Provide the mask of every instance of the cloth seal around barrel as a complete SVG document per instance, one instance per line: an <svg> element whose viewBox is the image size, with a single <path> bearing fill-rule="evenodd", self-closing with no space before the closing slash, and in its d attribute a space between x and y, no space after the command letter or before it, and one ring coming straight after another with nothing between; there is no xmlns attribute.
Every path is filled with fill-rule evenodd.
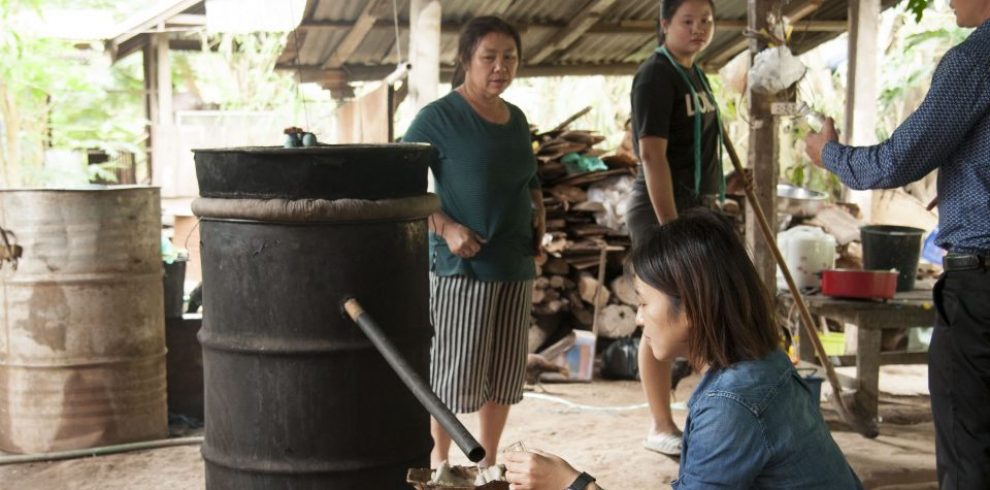
<svg viewBox="0 0 990 490"><path fill-rule="evenodd" d="M440 199L433 193L419 196L393 199L374 200L346 199L329 200L321 199L233 199L199 198L192 202L192 211L199 218L233 219L256 220L278 222L318 222L385 221L424 218L440 209Z"/></svg>

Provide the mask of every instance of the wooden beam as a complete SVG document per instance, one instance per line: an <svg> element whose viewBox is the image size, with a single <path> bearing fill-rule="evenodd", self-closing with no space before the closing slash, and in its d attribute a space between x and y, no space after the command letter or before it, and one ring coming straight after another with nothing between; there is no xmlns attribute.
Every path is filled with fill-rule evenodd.
<svg viewBox="0 0 990 490"><path fill-rule="evenodd" d="M324 84L336 83L343 81L347 83L382 80L395 70L394 66L388 65L371 66L367 65L345 65L339 69L325 70L319 65L297 65L290 63L280 63L275 66L275 70L283 70L298 73L300 81L304 83L314 82ZM631 75L635 73L639 65L638 63L607 63L605 64L543 65L522 67L517 74L517 78L560 76L625 75ZM445 83L450 81L454 68L449 65L440 65L440 81Z"/></svg>
<svg viewBox="0 0 990 490"><path fill-rule="evenodd" d="M438 86L440 82L440 72L442 9L440 0L411 0L409 8L410 14L409 61L411 65L407 81L409 86L409 97L413 110L417 111L438 97Z"/></svg>
<svg viewBox="0 0 990 490"><path fill-rule="evenodd" d="M537 65L553 53L566 49L598 22L602 14L615 3L615 0L593 0L568 23L566 27L561 29L534 55L528 59L528 64Z"/></svg>
<svg viewBox="0 0 990 490"><path fill-rule="evenodd" d="M146 119L149 123L146 129L146 135L145 150L148 164L148 176L154 181L157 163L154 154L155 146L158 142L155 135L159 118L158 92L157 85L159 79L158 74L157 51L150 41L141 45L143 61L143 82Z"/></svg>
<svg viewBox="0 0 990 490"><path fill-rule="evenodd" d="M200 14L178 14L166 20L166 25L185 26L205 26L207 21L206 15Z"/></svg>
<svg viewBox="0 0 990 490"><path fill-rule="evenodd" d="M748 47L750 43L749 39L740 36L738 39L732 41L728 44L709 53L703 53L698 62L708 71L719 68L723 66Z"/></svg>
<svg viewBox="0 0 990 490"><path fill-rule="evenodd" d="M816 11L822 4L824 0L805 0L793 4L785 15L792 22L796 22L806 17Z"/></svg>
<svg viewBox="0 0 990 490"><path fill-rule="evenodd" d="M170 51L202 51L204 48L204 44L206 44L206 48L212 51L218 51L218 45L211 46L207 43L205 43L200 39L171 39L168 43Z"/></svg>
<svg viewBox="0 0 990 490"><path fill-rule="evenodd" d="M387 13L387 7L391 4L383 0L372 0L366 3L363 10L348 33L344 38L336 47L324 65L324 68L330 69L337 68L343 65L359 46L373 27L377 19Z"/></svg>
<svg viewBox="0 0 990 490"><path fill-rule="evenodd" d="M750 91L748 92L749 102L749 133L748 168L751 169L756 197L766 216L770 230L777 232L776 198L776 188L778 177L779 142L777 136L777 120L771 113L771 103L777 101L775 97L760 94ZM753 262L758 273L768 291L776 291L776 262L763 235L753 206L746 206L746 239L749 250L753 252ZM767 28L767 16L780 0L748 0L748 16L749 28L755 32ZM750 55L754 56L768 46L762 39L751 38L749 42Z"/></svg>
<svg viewBox="0 0 990 490"><path fill-rule="evenodd" d="M352 29L356 23L349 21L319 20L306 20L296 28L303 31L312 31L327 30L332 31ZM395 31L394 20L390 19L380 19L375 22L371 29L378 31ZM458 23L442 23L441 30L443 34L454 35L458 35L463 25ZM409 19L400 18L399 23L400 30L408 32ZM518 25L512 24L519 29Z"/></svg>
<svg viewBox="0 0 990 490"><path fill-rule="evenodd" d="M536 77L565 76L621 75L634 75L639 67L639 63L606 63L604 64L585 64L563 65L546 65L528 66L521 68L517 74L517 78Z"/></svg>
<svg viewBox="0 0 990 490"><path fill-rule="evenodd" d="M877 63L878 37L876 26L880 24L881 0L850 0L848 4L849 34L848 50L849 54L846 94L845 129L843 136L848 144L863 146L877 143L875 130L877 117L878 81L879 72ZM845 198L859 205L865 219L868 223L873 215L874 195L872 191L852 191L847 189Z"/></svg>
<svg viewBox="0 0 990 490"><path fill-rule="evenodd" d="M108 41L109 52L116 52L121 45L133 38L163 27L167 21L200 4L204 4L204 0L178 0L170 4L166 3L152 8L143 10L122 23L118 34Z"/></svg>
<svg viewBox="0 0 990 490"><path fill-rule="evenodd" d="M803 20L791 23L795 32L807 31L808 32L845 32L848 28L847 22L839 20ZM716 29L721 30L734 30L743 31L747 26L747 20L741 19L739 20L719 20L716 24Z"/></svg>
<svg viewBox="0 0 990 490"><path fill-rule="evenodd" d="M655 21L633 20L622 21L605 23L601 22L591 27L587 32L593 34L656 34ZM848 28L847 22L840 20L803 20L791 23L795 31L816 32L845 32ZM720 19L716 21L716 31L743 31L747 26L747 19Z"/></svg>

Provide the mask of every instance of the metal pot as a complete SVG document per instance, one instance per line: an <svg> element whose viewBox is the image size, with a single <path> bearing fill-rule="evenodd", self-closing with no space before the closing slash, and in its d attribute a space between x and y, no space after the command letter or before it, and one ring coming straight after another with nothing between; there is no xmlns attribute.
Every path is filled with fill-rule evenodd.
<svg viewBox="0 0 990 490"><path fill-rule="evenodd" d="M791 215L795 217L804 218L813 216L817 214L827 202L828 198L827 194L820 192L788 184L777 184L777 212Z"/></svg>

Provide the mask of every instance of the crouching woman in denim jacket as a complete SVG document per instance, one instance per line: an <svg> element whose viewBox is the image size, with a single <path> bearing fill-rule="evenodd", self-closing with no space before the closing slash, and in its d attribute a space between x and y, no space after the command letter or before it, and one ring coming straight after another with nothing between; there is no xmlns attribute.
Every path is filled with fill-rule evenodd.
<svg viewBox="0 0 990 490"><path fill-rule="evenodd" d="M745 250L730 225L711 211L697 208L649 233L631 252L630 261L637 277L636 286L641 302L637 318L644 327L643 342L647 342L658 361L687 357L696 369L705 373L688 403L689 413L685 427L679 477L672 484L674 489L728 488L739 489L862 489L862 485L831 436L819 410L819 403L780 347L780 338L769 296ZM508 479L513 490L601 489L601 485L557 456L537 451L505 454Z"/></svg>

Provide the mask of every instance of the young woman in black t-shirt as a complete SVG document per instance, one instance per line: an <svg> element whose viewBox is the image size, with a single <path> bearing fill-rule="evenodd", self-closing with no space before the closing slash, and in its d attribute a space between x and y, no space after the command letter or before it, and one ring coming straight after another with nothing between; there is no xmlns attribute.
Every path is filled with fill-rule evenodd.
<svg viewBox="0 0 990 490"><path fill-rule="evenodd" d="M640 241L660 224L677 218L678 213L693 207L714 205L725 191L720 157L721 135L717 106L706 77L694 62L697 55L709 45L714 32L715 6L713 0L665 0L661 2L658 30L659 47L638 69L631 92L633 143L642 163L642 168L629 201L627 223L634 243ZM642 341L639 354L639 369L645 394L650 406L653 424L644 444L646 448L668 455L680 455L681 432L673 421L670 408L671 362L657 361L649 350L649 341Z"/></svg>

